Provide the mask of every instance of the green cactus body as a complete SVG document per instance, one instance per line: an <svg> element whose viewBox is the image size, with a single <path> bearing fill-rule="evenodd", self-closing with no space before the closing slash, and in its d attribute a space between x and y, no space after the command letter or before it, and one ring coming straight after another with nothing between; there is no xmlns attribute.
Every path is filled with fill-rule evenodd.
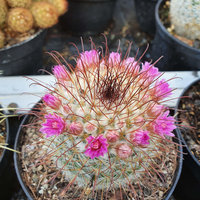
<svg viewBox="0 0 200 200"><path fill-rule="evenodd" d="M58 22L58 14L56 9L52 4L45 2L34 2L31 7L31 11L33 15L35 22L36 26L40 27L41 28L48 28L54 25Z"/></svg>
<svg viewBox="0 0 200 200"><path fill-rule="evenodd" d="M31 5L32 1L33 0L7 0L8 5L13 8L18 7L27 8Z"/></svg>
<svg viewBox="0 0 200 200"><path fill-rule="evenodd" d="M5 35L0 29L0 48L3 48L5 43Z"/></svg>
<svg viewBox="0 0 200 200"><path fill-rule="evenodd" d="M189 39L199 39L200 41L200 1L198 0L171 0L170 3L170 11L171 23L174 25L175 31L178 35L183 36Z"/></svg>
<svg viewBox="0 0 200 200"><path fill-rule="evenodd" d="M8 26L14 31L16 32L23 33L29 31L33 26L33 17L31 13L28 9L22 8L13 8L9 10L7 22Z"/></svg>
<svg viewBox="0 0 200 200"><path fill-rule="evenodd" d="M8 10L5 0L0 0L0 27L2 27L6 21L6 18Z"/></svg>
<svg viewBox="0 0 200 200"><path fill-rule="evenodd" d="M169 112L167 107L160 104L164 98L171 94L171 90L168 85L164 80L158 81L159 76L161 75L155 67L149 63L142 64L142 70L140 71L139 63L132 58L128 58L121 60L119 53L112 53L100 59L97 50L90 50L82 53L77 61L77 65L75 71L71 73L67 72L62 65L54 67L53 72L56 77L57 83L54 89L51 93L44 96L43 101L42 111L40 115L41 127L40 131L47 135L48 139L41 139L45 142L44 149L48 152L45 156L50 157L69 184L75 184L86 193L90 191L87 197L94 198L92 191L116 191L121 189L131 191L129 185L145 184L149 181L143 177L153 174L157 174L162 166L159 165L171 150L175 150L174 146L170 151L170 136L173 136L172 130L176 128L173 117L168 117ZM138 195L133 193L134 198Z"/></svg>

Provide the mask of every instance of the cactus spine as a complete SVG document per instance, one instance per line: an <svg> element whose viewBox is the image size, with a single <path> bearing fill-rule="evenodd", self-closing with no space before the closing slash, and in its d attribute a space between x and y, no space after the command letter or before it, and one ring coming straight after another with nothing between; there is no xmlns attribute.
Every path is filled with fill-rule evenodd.
<svg viewBox="0 0 200 200"><path fill-rule="evenodd" d="M200 40L200 1L198 0L171 0L170 3L170 12L171 22L174 26L175 28L175 32L179 35L185 37L189 39L196 39Z"/></svg>

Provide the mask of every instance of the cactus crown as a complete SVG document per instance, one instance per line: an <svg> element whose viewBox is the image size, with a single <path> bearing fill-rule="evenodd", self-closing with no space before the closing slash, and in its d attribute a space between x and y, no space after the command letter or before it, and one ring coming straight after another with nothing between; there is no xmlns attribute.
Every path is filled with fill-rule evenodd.
<svg viewBox="0 0 200 200"><path fill-rule="evenodd" d="M99 53L93 45L92 50L80 53L77 59L76 67L74 70L70 64L66 63L72 72L70 73L61 63L53 68L53 73L56 79L56 83L53 88L48 87L49 91L43 98L41 110L38 114L40 121L40 130L43 134L45 142L44 149L48 152L42 158L42 162L45 157L55 162L59 172L61 172L69 184L65 187L64 192L72 185L76 185L87 197L94 198L95 196L94 191L112 191L113 193L122 192L122 196L126 194L128 189L135 198L138 195L134 188L141 184L145 188L145 181L145 176L149 177L158 176L162 166L157 163L163 163L168 153L175 149L174 145L170 145L170 138L174 136L172 132L175 128L173 116L169 116L169 109L165 106L161 104L172 92L167 82L163 79L160 80L161 74L155 66L149 62L141 63L136 58L125 56L122 60L122 55L118 52L109 53L107 48L104 56L103 52ZM58 54L56 53L51 55L58 61Z"/></svg>

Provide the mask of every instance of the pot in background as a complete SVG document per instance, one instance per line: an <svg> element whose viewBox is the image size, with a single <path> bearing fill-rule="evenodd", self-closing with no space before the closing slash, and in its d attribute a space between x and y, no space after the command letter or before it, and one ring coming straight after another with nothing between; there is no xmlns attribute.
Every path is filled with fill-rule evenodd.
<svg viewBox="0 0 200 200"><path fill-rule="evenodd" d="M176 129L177 135L178 133L181 137L181 138L183 145L184 158L183 163L183 171L181 175L179 183L176 189L176 195L178 199L182 199L199 200L200 177L200 163L196 157L194 156L186 142L183 136L184 132L184 127L181 127ZM181 106L182 101L184 101L184 97L187 98L186 96L188 96L187 92L194 86L198 84L200 85L200 78L192 83L184 90L179 98L179 99L176 106L176 113L175 115L177 116L176 121L177 121L181 123L181 119L180 119L178 114L179 109L181 109L180 113L185 111L184 110Z"/></svg>
<svg viewBox="0 0 200 200"><path fill-rule="evenodd" d="M148 33L149 34L153 36L155 33L155 7L158 0L135 0L135 2L136 16L140 26L141 30Z"/></svg>
<svg viewBox="0 0 200 200"><path fill-rule="evenodd" d="M61 17L61 21L63 28L70 32L71 32L76 35L93 35L97 34L105 32L104 31L109 25L112 21L113 14L116 2L116 0L68 0L69 4L68 12Z"/></svg>
<svg viewBox="0 0 200 200"><path fill-rule="evenodd" d="M46 32L45 30L41 30L36 33L36 34L32 36L28 39L20 43L7 47L0 49L0 76L21 75L33 75L38 74L38 70L42 68L42 51L44 39Z"/></svg>
<svg viewBox="0 0 200 200"><path fill-rule="evenodd" d="M169 33L162 23L159 16L159 11L161 7L162 6L163 6L166 0L159 0L156 5L155 13L156 27L156 32L152 47L151 54L154 60L158 60L157 59L162 56L164 57L157 63L157 67L162 71L181 70L199 70L200 68L200 50L192 47L186 44L179 40ZM186 67L179 67L181 66L188 66ZM168 67L171 66L170 68Z"/></svg>

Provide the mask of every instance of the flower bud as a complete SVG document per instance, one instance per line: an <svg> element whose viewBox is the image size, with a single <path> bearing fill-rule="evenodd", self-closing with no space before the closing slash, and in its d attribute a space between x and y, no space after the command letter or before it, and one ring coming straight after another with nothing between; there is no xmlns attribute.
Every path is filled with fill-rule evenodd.
<svg viewBox="0 0 200 200"><path fill-rule="evenodd" d="M77 135L76 136L81 134L83 131L83 126L81 122L72 122L69 127L69 133L73 135Z"/></svg>
<svg viewBox="0 0 200 200"><path fill-rule="evenodd" d="M117 131L111 130L109 131L107 131L106 136L107 141L112 143L116 142L119 138L119 133Z"/></svg>
<svg viewBox="0 0 200 200"><path fill-rule="evenodd" d="M128 158L131 154L132 156L132 152L133 153L131 148L126 143L122 143L118 145L117 144L116 151L117 155L121 158L123 159Z"/></svg>
<svg viewBox="0 0 200 200"><path fill-rule="evenodd" d="M53 109L57 109L55 110L59 109L59 108L61 104L61 100L58 98L50 94L46 94L43 98L43 100L47 106L51 107Z"/></svg>

